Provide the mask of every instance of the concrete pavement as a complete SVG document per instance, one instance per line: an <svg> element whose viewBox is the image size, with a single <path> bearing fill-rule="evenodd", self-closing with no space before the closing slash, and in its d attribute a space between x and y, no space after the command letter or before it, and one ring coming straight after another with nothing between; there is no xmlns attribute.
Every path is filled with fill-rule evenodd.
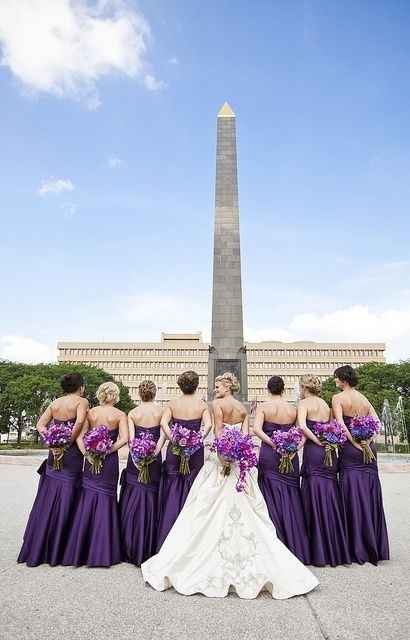
<svg viewBox="0 0 410 640"><path fill-rule="evenodd" d="M74 640L101 639L197 640L208 639L263 640L267 639L294 640L407 640L410 636L410 473L384 473L382 477L385 507L391 541L392 560L375 567L371 565L318 569L312 569L320 581L320 587L309 595L285 601L274 601L264 593L252 601L239 600L234 594L224 599L208 599L202 596L183 597L172 590L160 594L143 584L140 570L126 564L107 569L92 569L42 566L34 569L15 563L24 527L35 493L38 478L35 465L0 464L0 637L4 640L46 638L50 640L61 640L66 637Z"/></svg>

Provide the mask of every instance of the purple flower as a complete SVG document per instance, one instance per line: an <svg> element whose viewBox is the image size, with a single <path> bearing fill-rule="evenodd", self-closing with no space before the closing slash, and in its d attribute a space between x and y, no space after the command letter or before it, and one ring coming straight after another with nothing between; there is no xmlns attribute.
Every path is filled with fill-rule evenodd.
<svg viewBox="0 0 410 640"><path fill-rule="evenodd" d="M220 437L216 438L211 446L211 451L217 452L222 458L231 463L237 463L239 468L239 478L236 484L236 490L240 492L245 490L247 482L247 477L251 469L257 465L257 459L251 435L244 435L238 430L229 428L225 428ZM230 469L228 466L225 470L225 474L229 475Z"/></svg>
<svg viewBox="0 0 410 640"><path fill-rule="evenodd" d="M324 463L327 466L333 466L332 452L337 452L339 446L344 444L346 442L347 436L341 424L340 424L335 420L324 423L317 422L313 427L314 433L325 446Z"/></svg>
<svg viewBox="0 0 410 640"><path fill-rule="evenodd" d="M74 425L74 421L58 422L51 421L47 428L42 434L42 438L44 442L53 452L53 469L57 470L61 470L63 463L64 452L71 442L72 430Z"/></svg>
<svg viewBox="0 0 410 640"><path fill-rule="evenodd" d="M139 471L138 481L144 484L150 483L149 465L154 461L154 454L156 447L156 442L151 433L147 432L148 433L141 433L129 442L129 447L131 458L134 464Z"/></svg>
<svg viewBox="0 0 410 640"><path fill-rule="evenodd" d="M181 457L179 472L183 475L187 475L190 473L189 464L189 458L198 450L203 446L203 439L201 433L184 427L180 424L175 422L171 427L171 445L173 453Z"/></svg>
<svg viewBox="0 0 410 640"><path fill-rule="evenodd" d="M271 438L276 452L282 456L279 465L279 472L284 473L291 473L294 471L292 459L293 455L297 452L299 446L302 440L302 432L296 427L292 427L286 431L275 430L272 434Z"/></svg>
<svg viewBox="0 0 410 640"><path fill-rule="evenodd" d="M375 456L370 446L368 441L372 439L380 430L380 424L378 420L372 416L358 416L352 419L350 426L350 432L355 441L359 443L363 451L363 460L366 464L375 460Z"/></svg>
<svg viewBox="0 0 410 640"><path fill-rule="evenodd" d="M111 451L113 442L111 441L109 428L103 425L99 425L86 433L83 439L86 452L91 464L91 469L92 473L99 474L101 471L104 459Z"/></svg>

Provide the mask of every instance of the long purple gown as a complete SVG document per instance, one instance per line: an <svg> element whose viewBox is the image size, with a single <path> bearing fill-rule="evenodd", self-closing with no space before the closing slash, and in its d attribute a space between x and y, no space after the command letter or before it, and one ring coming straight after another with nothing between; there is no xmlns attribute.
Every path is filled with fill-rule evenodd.
<svg viewBox="0 0 410 640"><path fill-rule="evenodd" d="M53 469L53 455L50 450L48 459L43 461L38 470L40 477L37 493L27 524L22 547L17 562L25 562L29 566L37 566L43 563L47 563L52 566L61 564L66 546L73 515L74 508L78 498L82 471L83 457L75 442L64 453L62 470L58 471ZM54 419L54 423L66 424L74 422L75 418L68 421L62 421Z"/></svg>
<svg viewBox="0 0 410 640"><path fill-rule="evenodd" d="M159 522L158 529L157 550L158 552L177 518L184 505L191 487L196 477L204 463L204 451L202 447L190 457L189 463L190 471L189 475L184 476L179 473L180 457L172 453L170 444L168 443L166 458L164 462L160 486L159 501ZM174 423L180 424L186 428L199 431L201 426L202 419L186 420L174 418Z"/></svg>
<svg viewBox="0 0 410 640"><path fill-rule="evenodd" d="M280 473L278 469L281 456L267 444L262 441L258 466L258 483L267 505L270 518L275 526L278 537L299 560L305 564L310 564L309 543L302 504L299 476L299 460L297 454L293 459L294 473L286 474ZM287 431L295 425L291 424L286 425L265 421L262 428L269 437L276 430Z"/></svg>
<svg viewBox="0 0 410 640"><path fill-rule="evenodd" d="M116 451L106 456L100 474L92 474L89 462L85 461L81 492L75 512L72 526L62 564L71 566L106 567L122 562L122 555L117 496L117 487L119 472L119 465L118 452ZM118 428L109 432L113 443L118 439Z"/></svg>
<svg viewBox="0 0 410 640"><path fill-rule="evenodd" d="M347 521L347 527L351 560L360 564L367 562L377 565L378 561L389 559L389 543L382 498L381 486L378 472L377 459L369 463L363 463L363 453L347 441L341 449L339 461L341 490ZM343 416L344 421L348 429L353 418L348 416ZM373 442L370 447L377 458L376 447Z"/></svg>
<svg viewBox="0 0 410 640"><path fill-rule="evenodd" d="M130 454L128 457L127 466L123 471L120 479L121 488L119 505L120 509L120 521L123 556L124 560L139 566L146 560L156 553L158 506L158 494L161 475L162 458L160 453L157 457L149 466L150 482L145 484L138 481L139 470L135 467ZM135 426L135 437L143 433L150 433L157 443L160 436L160 426L147 428Z"/></svg>
<svg viewBox="0 0 410 640"><path fill-rule="evenodd" d="M310 552L311 564L317 566L351 564L347 537L346 521L341 492L338 482L338 459L336 453L332 454L332 467L327 467L324 462L325 449L308 439L304 445L302 471L302 498L310 543ZM306 420L307 426L314 432L313 428L316 421Z"/></svg>

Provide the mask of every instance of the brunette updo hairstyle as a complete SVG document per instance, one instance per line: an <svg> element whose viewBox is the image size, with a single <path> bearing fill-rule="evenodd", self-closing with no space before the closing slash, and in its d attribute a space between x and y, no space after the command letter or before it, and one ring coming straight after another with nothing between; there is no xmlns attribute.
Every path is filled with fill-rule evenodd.
<svg viewBox="0 0 410 640"><path fill-rule="evenodd" d="M322 385L321 381L318 376L308 374L301 376L300 381L300 387L307 389L311 394L319 396L322 389Z"/></svg>
<svg viewBox="0 0 410 640"><path fill-rule="evenodd" d="M352 387L357 386L358 382L358 377L357 373L353 367L349 365L345 365L338 368L334 371L334 378L337 378L342 381L348 383Z"/></svg>
<svg viewBox="0 0 410 640"><path fill-rule="evenodd" d="M156 396L157 390L156 386L154 382L150 380L145 380L140 383L138 388L140 397L143 402L149 402L153 400Z"/></svg>
<svg viewBox="0 0 410 640"><path fill-rule="evenodd" d="M272 395L281 395L283 392L285 387L283 378L279 376L273 376L268 380L267 387L269 391Z"/></svg>
<svg viewBox="0 0 410 640"><path fill-rule="evenodd" d="M79 373L70 373L64 375L61 379L60 383L62 388L65 393L74 393L80 389L81 387L85 385L83 376Z"/></svg>
<svg viewBox="0 0 410 640"><path fill-rule="evenodd" d="M183 394L188 395L193 395L196 391L199 384L199 375L194 371L187 371L178 376L177 383Z"/></svg>
<svg viewBox="0 0 410 640"><path fill-rule="evenodd" d="M228 387L232 394L240 391L240 386L239 382L237 378L233 373L229 372L225 372L224 374L220 375L215 378L215 383L219 382L223 383L226 387Z"/></svg>

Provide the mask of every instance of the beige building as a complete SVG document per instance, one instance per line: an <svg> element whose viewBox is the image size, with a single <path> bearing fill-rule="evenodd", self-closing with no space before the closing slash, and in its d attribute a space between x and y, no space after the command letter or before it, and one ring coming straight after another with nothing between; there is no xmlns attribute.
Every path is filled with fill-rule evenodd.
<svg viewBox="0 0 410 640"><path fill-rule="evenodd" d="M184 371L190 369L196 370L200 377L199 393L206 399L207 393L209 344L202 341L202 333L184 334L170 334L162 333L161 342L143 343L124 343L62 342L58 344L58 361L94 365L102 368L129 388L132 399L138 402L138 386L141 381L148 378L154 380L158 388L158 401L164 403L179 393L176 381L179 374ZM384 362L385 345L381 343L326 343L304 342L285 343L276 342L246 343L248 366L248 400L260 402L267 396L266 384L269 377L276 374L284 378L287 398L294 401L297 397L299 377L309 372L316 374L323 380L330 376L337 367L346 364L357 366L370 362Z"/></svg>

